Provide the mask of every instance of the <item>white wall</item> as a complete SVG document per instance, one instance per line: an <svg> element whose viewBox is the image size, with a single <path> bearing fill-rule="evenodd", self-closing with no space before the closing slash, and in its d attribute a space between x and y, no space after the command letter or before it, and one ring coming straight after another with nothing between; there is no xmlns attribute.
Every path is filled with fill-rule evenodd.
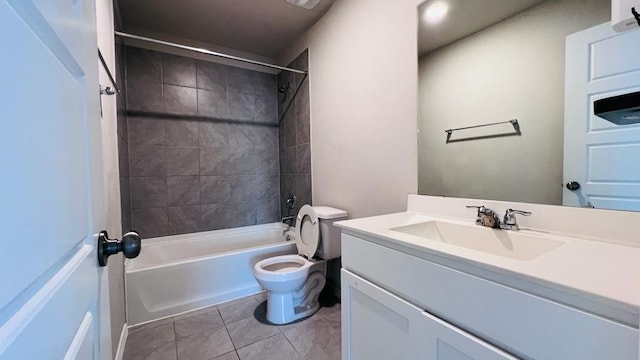
<svg viewBox="0 0 640 360"><path fill-rule="evenodd" d="M116 97L112 96L102 95L102 134L104 177L106 200L107 230L111 238L121 238L121 215L118 160L117 139ZM112 352L115 356L122 329L125 322L124 296L123 259L120 254L109 257L108 262L108 290L108 295L110 315L110 329L105 330L111 333ZM115 77L115 53L113 28L113 7L112 0L98 0L96 4L97 10L98 46L114 77ZM99 83L110 87L110 81L104 69L100 63ZM125 84L118 84L119 88ZM107 284L103 284L103 290Z"/></svg>
<svg viewBox="0 0 640 360"><path fill-rule="evenodd" d="M416 141L417 97L417 4L421 1L413 0L390 1L386 0L338 0L319 22L304 34L279 60L285 65L308 46L309 50L312 179L313 203L317 205L330 205L348 210L350 217L360 217L406 210L407 194L417 192L417 148Z"/></svg>
<svg viewBox="0 0 640 360"><path fill-rule="evenodd" d="M419 65L419 192L423 194L492 199L545 204L562 204L562 185L564 98L565 37L569 34L608 21L610 17L610 0L550 0L475 34L420 58ZM509 120L518 118L523 136L516 136L457 142L445 144L445 129ZM501 126L456 132L452 138L486 135L514 131L510 124Z"/></svg>

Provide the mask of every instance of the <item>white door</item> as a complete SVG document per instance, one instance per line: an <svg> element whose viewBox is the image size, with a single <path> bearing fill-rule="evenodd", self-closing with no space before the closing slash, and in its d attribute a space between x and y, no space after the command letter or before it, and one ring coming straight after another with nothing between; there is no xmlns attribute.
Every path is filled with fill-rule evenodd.
<svg viewBox="0 0 640 360"><path fill-rule="evenodd" d="M580 183L580 189L572 191L564 185L563 196L563 204L575 206L593 206L598 208L640 211L640 124L616 125L595 115L593 109L593 102L599 99L632 92L640 91L640 29L624 33L615 33L608 22L601 25L567 36L566 41L564 145L564 184L574 181Z"/></svg>
<svg viewBox="0 0 640 360"><path fill-rule="evenodd" d="M96 234L104 225L98 75L98 66L94 2L89 0L0 0L0 121L0 242L0 359L96 359L100 358L99 341L99 278L102 272L96 261Z"/></svg>

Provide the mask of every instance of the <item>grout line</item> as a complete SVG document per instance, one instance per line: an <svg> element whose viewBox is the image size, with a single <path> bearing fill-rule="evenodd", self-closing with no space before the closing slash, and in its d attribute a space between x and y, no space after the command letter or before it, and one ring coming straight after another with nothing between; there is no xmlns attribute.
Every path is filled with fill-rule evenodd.
<svg viewBox="0 0 640 360"><path fill-rule="evenodd" d="M299 357L301 360L303 357L298 351L298 350L288 338L283 332L282 334L283 336L286 340L291 346Z"/></svg>
<svg viewBox="0 0 640 360"><path fill-rule="evenodd" d="M172 317L172 325L174 333L174 349L176 357L177 360L179 360L177 347L178 337L178 336L175 329L175 317Z"/></svg>

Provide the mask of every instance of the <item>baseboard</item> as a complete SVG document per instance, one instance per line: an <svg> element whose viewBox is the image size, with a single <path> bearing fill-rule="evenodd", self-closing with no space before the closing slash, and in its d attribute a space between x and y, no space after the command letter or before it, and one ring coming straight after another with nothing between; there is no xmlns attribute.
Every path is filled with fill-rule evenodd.
<svg viewBox="0 0 640 360"><path fill-rule="evenodd" d="M120 337L116 353L114 359L115 360L123 360L127 337L128 337L128 328L127 323L124 323L123 326Z"/></svg>

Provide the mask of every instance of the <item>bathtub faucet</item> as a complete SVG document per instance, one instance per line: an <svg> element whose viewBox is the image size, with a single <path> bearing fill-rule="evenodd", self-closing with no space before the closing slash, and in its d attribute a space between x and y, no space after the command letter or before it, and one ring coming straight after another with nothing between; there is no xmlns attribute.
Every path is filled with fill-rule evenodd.
<svg viewBox="0 0 640 360"><path fill-rule="evenodd" d="M281 222L286 224L290 226L294 226L293 224L296 218L295 214L290 216L287 216L282 218Z"/></svg>

